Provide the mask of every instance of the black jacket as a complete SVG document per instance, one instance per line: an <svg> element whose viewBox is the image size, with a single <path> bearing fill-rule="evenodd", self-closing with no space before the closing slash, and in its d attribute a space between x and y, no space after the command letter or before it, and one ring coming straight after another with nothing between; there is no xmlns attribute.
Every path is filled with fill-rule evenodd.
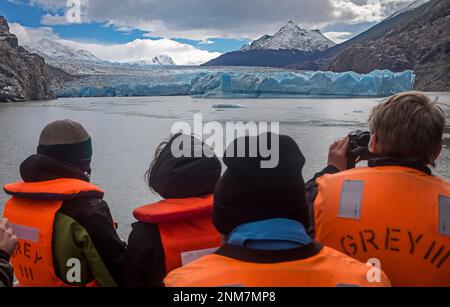
<svg viewBox="0 0 450 307"><path fill-rule="evenodd" d="M172 155L172 143L180 137L184 144L191 144L191 150L205 147L204 143L195 137L178 134L174 136L162 150L152 168L148 184L162 197L166 199L173 198L189 198L213 193L215 185L221 174L221 164L217 157L198 156L177 158ZM162 287L166 274L165 257L158 225L136 221L132 226L132 230L129 236L127 252L124 267L124 274L126 285L130 287Z"/></svg>
<svg viewBox="0 0 450 307"><path fill-rule="evenodd" d="M0 250L0 287L12 287L13 285L13 270L10 264L9 263L10 256L4 252Z"/></svg>
<svg viewBox="0 0 450 307"><path fill-rule="evenodd" d="M132 225L132 231L130 234L128 241L128 245L124 269L125 273L124 274L126 286L131 287L163 287L163 280L166 276L165 259L160 233L157 225L140 222L137 222Z"/></svg>

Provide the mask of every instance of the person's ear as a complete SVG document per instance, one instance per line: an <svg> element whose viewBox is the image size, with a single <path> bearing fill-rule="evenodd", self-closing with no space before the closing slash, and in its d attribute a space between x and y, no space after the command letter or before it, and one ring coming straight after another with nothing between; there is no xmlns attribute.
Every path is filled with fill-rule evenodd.
<svg viewBox="0 0 450 307"><path fill-rule="evenodd" d="M378 142L376 134L372 133L371 134L371 138L369 144L369 151L372 153L377 153L378 146Z"/></svg>

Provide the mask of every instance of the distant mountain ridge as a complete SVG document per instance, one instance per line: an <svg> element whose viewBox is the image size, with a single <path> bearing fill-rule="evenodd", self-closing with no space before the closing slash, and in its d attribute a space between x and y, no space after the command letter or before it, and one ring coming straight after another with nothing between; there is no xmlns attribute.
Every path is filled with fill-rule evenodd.
<svg viewBox="0 0 450 307"><path fill-rule="evenodd" d="M277 33L272 36L270 35L265 35L249 44L245 45L241 48L241 51L252 50L296 50L306 52L310 52L323 51L335 45L336 44L321 34L320 30L307 30L300 27L293 21L289 21L286 25L281 28Z"/></svg>
<svg viewBox="0 0 450 307"><path fill-rule="evenodd" d="M407 70L413 70L417 75L415 88L419 90L432 91L450 91L450 0L417 0L364 32L342 43L319 52L303 52L299 51L295 54L282 50L257 50L238 51L227 53L204 64L206 66L252 66L283 67L288 69L334 71L338 72L353 71L360 73L365 73L378 69L388 69L395 72ZM271 38L267 36L253 42L258 45L263 41L267 41Z"/></svg>
<svg viewBox="0 0 450 307"><path fill-rule="evenodd" d="M43 38L35 45L33 47L25 46L30 52L37 53L45 59L49 61L64 60L79 61L98 62L102 62L102 60L86 50L76 50L53 40L47 38Z"/></svg>
<svg viewBox="0 0 450 307"><path fill-rule="evenodd" d="M306 30L298 26L295 22L290 21L273 35L265 35L258 39L250 43L243 46L240 50L232 52L226 53L217 58L207 62L202 66L251 66L274 67L282 67L300 61L302 61L316 53L326 50L331 47L337 45L327 38L318 30Z"/></svg>
<svg viewBox="0 0 450 307"><path fill-rule="evenodd" d="M249 66L272 67L284 67L292 63L295 63L309 58L312 53L293 50L272 50L258 50L236 51L227 53L202 65L203 66Z"/></svg>
<svg viewBox="0 0 450 307"><path fill-rule="evenodd" d="M138 61L133 63L120 63L107 61L100 58L88 51L83 49L77 50L57 41L47 38L43 38L36 44L32 46L26 46L26 48L29 52L37 54L43 57L48 64L63 70L73 75L83 75L108 73L112 70L118 70L120 67L130 65L136 66L159 65L176 65L171 57L164 55L159 55L149 60Z"/></svg>

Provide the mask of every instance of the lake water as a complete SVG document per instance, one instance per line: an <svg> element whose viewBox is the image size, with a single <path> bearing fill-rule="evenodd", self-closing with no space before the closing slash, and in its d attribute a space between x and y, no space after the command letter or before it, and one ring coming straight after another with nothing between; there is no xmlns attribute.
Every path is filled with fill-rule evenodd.
<svg viewBox="0 0 450 307"><path fill-rule="evenodd" d="M11 104L0 104L0 185L19 180L19 164L31 154L35 153L40 132L47 123L58 119L69 118L83 124L92 136L94 149L92 181L104 189L106 193L105 200L109 203L113 216L119 223L119 231L122 237L126 238L133 220L132 211L136 206L159 200L157 196L151 194L144 182L144 174L153 156L155 148L161 141L169 136L172 124L180 120L192 122L194 112L202 113L204 121L218 121L222 123L229 121L279 121L281 133L290 135L297 141L307 160L303 173L306 180L326 165L328 148L332 141L345 135L353 129L366 129L366 122L372 107L381 100L372 98L356 99L319 99L215 100L193 99L187 96L177 97L92 98L79 98L61 99L52 101ZM450 127L447 126L443 150L434 173L450 180ZM433 97L438 96L440 102L450 105L450 92L444 93L428 93ZM213 108L218 104L240 104L245 108ZM0 193L0 211L7 197L4 193Z"/></svg>

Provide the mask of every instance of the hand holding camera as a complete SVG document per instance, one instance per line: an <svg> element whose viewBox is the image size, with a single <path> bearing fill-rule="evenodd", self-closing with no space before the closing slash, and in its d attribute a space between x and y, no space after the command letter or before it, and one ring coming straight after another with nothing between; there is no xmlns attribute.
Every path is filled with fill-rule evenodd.
<svg viewBox="0 0 450 307"><path fill-rule="evenodd" d="M340 171L355 168L357 163L361 161L368 160L376 156L369 151L368 147L370 140L370 132L366 131L356 130L349 133L347 137L339 140L335 142L330 146L328 158L328 165L331 165L335 167Z"/></svg>
<svg viewBox="0 0 450 307"><path fill-rule="evenodd" d="M343 171L347 169L347 159L348 161L347 154L349 142L349 138L347 136L346 138L340 139L336 141L331 145L329 149L328 160L328 165L334 166L336 168L340 171Z"/></svg>

